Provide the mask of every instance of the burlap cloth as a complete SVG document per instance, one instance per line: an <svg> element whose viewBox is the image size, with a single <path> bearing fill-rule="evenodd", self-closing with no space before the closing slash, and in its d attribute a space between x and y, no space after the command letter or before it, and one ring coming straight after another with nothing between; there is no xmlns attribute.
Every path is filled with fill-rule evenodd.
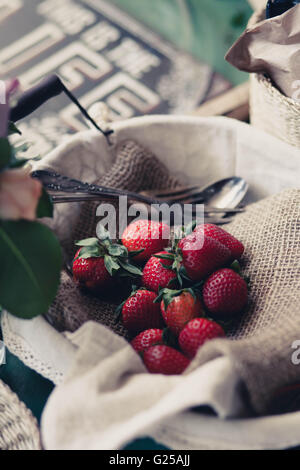
<svg viewBox="0 0 300 470"><path fill-rule="evenodd" d="M122 336L126 336L127 332L120 321L116 323L114 314L116 306L122 301L116 292L110 302L88 295L78 289L74 284L67 270L61 273L61 282L58 294L47 315L48 320L60 331L74 331L86 321L95 320L109 327ZM179 181L175 177L171 176L165 166L149 151L142 148L130 140L118 145L116 152L116 160L108 173L94 182L105 186L138 192L143 190L160 188L161 189L178 187ZM67 260L71 260L76 250L73 240L80 240L91 236L95 236L97 224L100 218L96 216L96 211L99 201L83 203L76 220L70 238L62 242L64 252ZM115 203L116 213L118 208ZM68 206L65 210L69 210Z"/></svg>
<svg viewBox="0 0 300 470"><path fill-rule="evenodd" d="M275 391L280 387L300 380L300 366L292 364L292 343L300 337L300 202L300 190L286 190L286 191L248 206L246 212L236 216L233 222L226 225L226 229L242 241L245 246L245 253L242 260L243 273L250 277L250 298L249 307L243 316L228 329L228 339L215 340L201 348L191 366L191 370L215 357L223 355L230 356L244 381L250 405L254 412L261 414L268 412L270 401ZM81 292L74 284L67 272L63 272L61 285L57 297L46 318L59 330L74 331L87 320L94 320L109 327L119 334L126 337L126 332L121 323L115 323L114 314L116 299L108 302ZM118 147L116 160L108 174L98 180L100 184L136 191L144 189L174 187L180 183L175 177L171 177L164 166L150 153L131 141L127 141ZM95 214L98 203L84 203L81 209L70 240L63 244L68 257L74 254L73 240L94 236L97 220Z"/></svg>

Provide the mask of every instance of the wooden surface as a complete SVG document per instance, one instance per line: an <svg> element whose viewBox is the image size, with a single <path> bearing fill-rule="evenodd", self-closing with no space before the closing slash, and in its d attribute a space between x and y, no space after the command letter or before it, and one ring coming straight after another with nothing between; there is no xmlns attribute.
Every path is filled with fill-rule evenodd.
<svg viewBox="0 0 300 470"><path fill-rule="evenodd" d="M244 121L247 121L249 116L249 80L243 84L233 88L210 100L205 102L204 104L197 108L195 110L191 115L204 116L214 116L221 115L237 119Z"/></svg>

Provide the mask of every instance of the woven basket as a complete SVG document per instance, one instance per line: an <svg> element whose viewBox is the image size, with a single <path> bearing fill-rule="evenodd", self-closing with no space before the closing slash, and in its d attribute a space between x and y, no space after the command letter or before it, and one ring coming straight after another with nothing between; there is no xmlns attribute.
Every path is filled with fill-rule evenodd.
<svg viewBox="0 0 300 470"><path fill-rule="evenodd" d="M250 121L252 125L265 131L296 147L300 147L300 105L294 100L285 96L275 87L270 79L261 74L250 74ZM265 10L254 13L249 22L249 27L254 25L265 18Z"/></svg>
<svg viewBox="0 0 300 470"><path fill-rule="evenodd" d="M16 394L11 391L9 387L0 380L0 450L41 450L40 437L37 422L27 407L18 398Z"/></svg>

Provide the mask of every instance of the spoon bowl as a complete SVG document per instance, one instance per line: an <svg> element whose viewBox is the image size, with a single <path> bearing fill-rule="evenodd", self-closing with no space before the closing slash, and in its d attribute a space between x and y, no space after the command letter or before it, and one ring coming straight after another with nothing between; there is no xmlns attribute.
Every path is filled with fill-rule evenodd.
<svg viewBox="0 0 300 470"><path fill-rule="evenodd" d="M217 181L201 189L203 195L204 203L209 206L215 207L221 209L225 207L234 209L239 205L245 196L248 190L249 186L247 182L241 177L234 176Z"/></svg>
<svg viewBox="0 0 300 470"><path fill-rule="evenodd" d="M203 187L197 186L181 187L181 188L165 190L149 190L141 192L140 194L147 197L153 198L162 202L173 203L177 202L181 203L192 204L202 203L209 207L212 207L220 209L233 209L237 207L245 196L249 187L248 183L241 177L233 176L220 180L218 180Z"/></svg>

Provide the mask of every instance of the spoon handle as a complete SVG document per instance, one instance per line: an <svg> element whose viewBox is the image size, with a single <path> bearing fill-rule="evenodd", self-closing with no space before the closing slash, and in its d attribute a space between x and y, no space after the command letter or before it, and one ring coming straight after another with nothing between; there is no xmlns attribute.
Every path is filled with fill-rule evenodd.
<svg viewBox="0 0 300 470"><path fill-rule="evenodd" d="M70 194L72 193L64 194L51 194L50 190L50 195L53 203L56 204L68 203L77 202L96 201L100 201L100 198L105 199L114 200L118 198L118 195L105 193L100 196L99 194L82 194L78 193ZM233 208L220 208L209 206L205 206L204 211L205 214L215 213L216 214L221 214L225 213L228 214L233 213L231 214L241 213L245 211L245 207L240 207L232 209ZM195 204L192 205L195 206Z"/></svg>
<svg viewBox="0 0 300 470"><path fill-rule="evenodd" d="M148 204L160 204L161 201L141 194L129 191L112 188L94 184L85 183L81 181L64 176L57 173L44 170L33 171L31 176L38 179L43 185L46 190L53 196L57 193L66 193L72 197L78 196L79 192L82 198L93 195L97 198L115 198L121 196L126 196L131 199Z"/></svg>
<svg viewBox="0 0 300 470"><path fill-rule="evenodd" d="M138 193L92 184L85 183L56 173L43 170L32 172L32 177L39 179L52 198L52 202L56 204L61 203L79 202L106 199L111 199L115 200L121 196L125 196L129 199L148 204L168 204L168 202L146 196ZM204 210L205 214L213 213L222 214L239 213L244 211L244 207L230 208L222 208L206 206ZM196 204L188 204L195 208ZM182 203L176 202L183 206L185 205ZM174 204L171 200L170 205Z"/></svg>

